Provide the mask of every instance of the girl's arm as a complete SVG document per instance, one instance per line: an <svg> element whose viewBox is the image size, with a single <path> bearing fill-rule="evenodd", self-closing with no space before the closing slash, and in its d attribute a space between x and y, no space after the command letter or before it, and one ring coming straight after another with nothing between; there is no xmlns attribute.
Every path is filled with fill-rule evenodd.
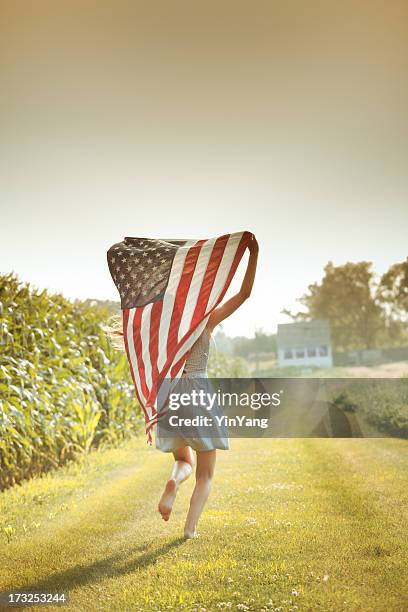
<svg viewBox="0 0 408 612"><path fill-rule="evenodd" d="M239 292L228 300L221 306L215 309L210 316L207 323L207 327L210 332L223 320L230 316L234 311L238 309L245 300L248 299L251 293L255 277L259 247L254 235L249 245L250 256L249 257L247 269Z"/></svg>

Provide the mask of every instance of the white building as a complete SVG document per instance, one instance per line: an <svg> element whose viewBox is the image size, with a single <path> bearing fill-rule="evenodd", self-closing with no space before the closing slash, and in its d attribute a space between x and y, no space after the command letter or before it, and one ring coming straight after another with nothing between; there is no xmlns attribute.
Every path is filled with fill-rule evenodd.
<svg viewBox="0 0 408 612"><path fill-rule="evenodd" d="M278 362L279 367L298 366L314 366L331 368L333 364L330 336L330 329L328 321L324 320L315 320L308 322L297 322L286 324L279 324L277 334Z"/></svg>

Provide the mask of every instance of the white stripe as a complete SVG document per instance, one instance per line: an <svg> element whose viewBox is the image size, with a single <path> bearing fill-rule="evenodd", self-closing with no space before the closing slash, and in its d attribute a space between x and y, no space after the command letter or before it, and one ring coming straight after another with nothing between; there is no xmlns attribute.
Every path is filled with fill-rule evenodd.
<svg viewBox="0 0 408 612"><path fill-rule="evenodd" d="M189 330L203 282L209 261L217 238L212 238L202 245L188 293L179 328L178 340L179 342Z"/></svg>
<svg viewBox="0 0 408 612"><path fill-rule="evenodd" d="M136 353L134 343L133 327L135 314L135 308L129 310L128 324L126 332L127 334L127 340L130 359L139 397L143 400L144 396L141 387Z"/></svg>
<svg viewBox="0 0 408 612"><path fill-rule="evenodd" d="M145 369L145 378L147 387L150 393L152 386L152 366L151 362L149 346L150 336L150 332L151 312L153 307L153 303L150 303L143 308L141 319L141 330L140 330L142 349L142 358L144 363Z"/></svg>
<svg viewBox="0 0 408 612"><path fill-rule="evenodd" d="M197 243L197 240L189 240L183 246L178 249L174 258L170 273L168 285L166 289L163 301L162 314L160 320L158 344L158 358L157 362L159 373L162 370L167 360L167 341L170 324L176 293L180 280L185 260L190 246Z"/></svg>

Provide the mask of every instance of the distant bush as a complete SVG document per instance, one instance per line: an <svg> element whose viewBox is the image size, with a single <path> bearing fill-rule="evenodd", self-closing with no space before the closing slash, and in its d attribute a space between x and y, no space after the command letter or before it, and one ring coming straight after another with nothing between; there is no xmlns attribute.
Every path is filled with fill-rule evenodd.
<svg viewBox="0 0 408 612"><path fill-rule="evenodd" d="M297 366L277 367L262 368L258 368L252 375L261 378L290 378L308 376L314 376L314 373L317 372L317 368L313 367Z"/></svg>
<svg viewBox="0 0 408 612"><path fill-rule="evenodd" d="M50 294L45 290L39 292L27 283L23 285L13 273L0 276L0 489L60 465L77 454L105 444L113 444L139 430L142 422L125 353L113 349L102 328L111 313L106 309L92 307L80 301L71 302L59 294Z"/></svg>
<svg viewBox="0 0 408 612"><path fill-rule="evenodd" d="M356 412L357 408L357 405L353 402L350 399L346 393L342 392L334 398L333 403L335 406L342 410L346 412Z"/></svg>
<svg viewBox="0 0 408 612"><path fill-rule="evenodd" d="M362 415L366 421L382 432L394 436L408 438L408 379L404 377L399 379L360 379L347 381L347 389L332 395L332 402L341 409L358 413Z"/></svg>
<svg viewBox="0 0 408 612"><path fill-rule="evenodd" d="M228 356L220 352L215 352L210 355L208 366L208 376L211 378L237 378L250 376L249 370L246 361L239 357L234 357Z"/></svg>

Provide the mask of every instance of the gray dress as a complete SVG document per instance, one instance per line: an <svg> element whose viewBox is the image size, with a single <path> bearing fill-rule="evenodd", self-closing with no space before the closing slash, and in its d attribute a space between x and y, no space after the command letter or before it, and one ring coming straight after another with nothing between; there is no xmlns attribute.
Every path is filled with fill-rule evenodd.
<svg viewBox="0 0 408 612"><path fill-rule="evenodd" d="M160 428L157 429L156 438L156 448L164 452L171 452L177 449L185 446L189 446L197 451L203 451L217 449L225 450L229 449L228 435L226 427L212 427L210 436L207 429L203 429L198 426L195 430L193 436L187 436L181 431L160 436ZM209 353L210 339L211 336L206 327L203 332L192 346L184 367L183 372L180 378L178 389L182 392L188 392L194 389L199 390L204 389L205 392L214 393L213 389L208 378L207 366Z"/></svg>

